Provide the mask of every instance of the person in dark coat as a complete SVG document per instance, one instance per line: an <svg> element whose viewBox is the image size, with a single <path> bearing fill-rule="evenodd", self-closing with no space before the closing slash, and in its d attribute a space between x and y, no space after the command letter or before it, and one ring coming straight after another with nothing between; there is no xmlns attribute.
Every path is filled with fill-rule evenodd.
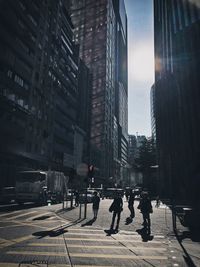
<svg viewBox="0 0 200 267"><path fill-rule="evenodd" d="M123 201L120 195L118 194L117 193L109 209L110 212L113 212L112 220L110 228L111 231L113 231L113 229L115 221L116 216L117 216L117 220L116 224L115 231L118 231L120 219L121 212L123 211Z"/></svg>
<svg viewBox="0 0 200 267"><path fill-rule="evenodd" d="M129 196L128 203L128 207L130 211L130 217L132 220L135 216L134 204L135 196L134 192L131 190Z"/></svg>
<svg viewBox="0 0 200 267"><path fill-rule="evenodd" d="M92 200L93 204L93 209L94 219L96 220L99 208L100 201L100 197L98 196L96 191L95 190L94 195Z"/></svg>
<svg viewBox="0 0 200 267"><path fill-rule="evenodd" d="M143 216L143 224L146 230L149 235L151 231L150 226L151 228L150 213L153 213L152 205L149 197L147 192L142 192L140 202L138 208L141 212Z"/></svg>
<svg viewBox="0 0 200 267"><path fill-rule="evenodd" d="M75 206L78 207L79 205L79 192L77 190L74 192L75 200Z"/></svg>

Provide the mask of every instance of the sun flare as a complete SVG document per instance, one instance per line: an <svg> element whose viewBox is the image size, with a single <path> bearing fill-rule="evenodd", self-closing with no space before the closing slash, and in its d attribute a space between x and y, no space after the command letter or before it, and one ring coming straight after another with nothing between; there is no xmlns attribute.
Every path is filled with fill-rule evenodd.
<svg viewBox="0 0 200 267"><path fill-rule="evenodd" d="M154 55L152 47L148 46L141 46L134 49L135 50L131 49L129 51L129 75L130 79L133 79L139 81L153 81L154 79Z"/></svg>

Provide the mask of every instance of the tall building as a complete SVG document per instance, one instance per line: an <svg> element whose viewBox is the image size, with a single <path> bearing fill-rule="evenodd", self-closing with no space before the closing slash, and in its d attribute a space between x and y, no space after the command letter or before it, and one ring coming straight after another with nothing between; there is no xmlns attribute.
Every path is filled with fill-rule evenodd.
<svg viewBox="0 0 200 267"><path fill-rule="evenodd" d="M150 100L151 116L151 124L152 138L155 142L156 139L156 124L155 113L156 115L155 110L155 88L154 84L151 88L150 95Z"/></svg>
<svg viewBox="0 0 200 267"><path fill-rule="evenodd" d="M0 168L1 186L8 185L14 185L17 169L51 169L64 171L67 175L74 166L75 161L74 157L81 157L81 151L75 149L75 141L85 143L86 130L87 118L83 126L78 120L78 106L80 113L87 114L87 110L79 105L81 102L79 97L81 73L78 48L73 41L73 27L68 12L68 8L65 0L51 1L26 1L22 0L14 1L4 1L0 2L0 31L1 35L0 44L0 119L1 126L0 137ZM82 81L83 90L87 96L87 74Z"/></svg>
<svg viewBox="0 0 200 267"><path fill-rule="evenodd" d="M199 199L197 189L199 187L200 179L196 177L199 175L200 157L200 93L199 89L200 81L199 71L200 55L200 6L199 1L180 0L164 1L154 0L155 54L155 102L156 134L159 164L160 186L161 193L173 199L184 200L188 202L194 202L195 199Z"/></svg>
<svg viewBox="0 0 200 267"><path fill-rule="evenodd" d="M80 45L80 56L90 70L92 77L91 108L90 156L89 163L94 165L97 169L95 174L103 183L110 177L116 177L120 180L123 179L124 169L127 163L127 20L125 8L123 0L111 1L113 0L103 0L99 1L93 0L82 1L74 0L70 2L71 18L75 28L75 42Z"/></svg>

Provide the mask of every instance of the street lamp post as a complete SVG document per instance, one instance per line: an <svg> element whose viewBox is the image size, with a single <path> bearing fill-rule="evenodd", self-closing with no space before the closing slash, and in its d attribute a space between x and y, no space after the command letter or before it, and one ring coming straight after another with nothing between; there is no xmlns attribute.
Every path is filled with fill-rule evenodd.
<svg viewBox="0 0 200 267"><path fill-rule="evenodd" d="M85 205L84 214L84 218L86 218L87 214L87 192L88 176L88 165L85 163L81 163L77 166L77 170L76 170L78 175L82 176L86 182L86 186L85 199L85 203L84 207ZM81 215L81 205L80 203L80 207L79 218Z"/></svg>

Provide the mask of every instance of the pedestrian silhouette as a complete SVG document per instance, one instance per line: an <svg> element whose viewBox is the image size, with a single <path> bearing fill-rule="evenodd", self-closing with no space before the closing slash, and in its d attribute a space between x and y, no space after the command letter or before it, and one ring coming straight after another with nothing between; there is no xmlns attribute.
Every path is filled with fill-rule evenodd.
<svg viewBox="0 0 200 267"><path fill-rule="evenodd" d="M155 207L158 208L160 205L160 199L158 195L156 198L156 203Z"/></svg>
<svg viewBox="0 0 200 267"><path fill-rule="evenodd" d="M113 212L112 220L110 228L110 231L114 231L116 232L118 231L120 219L121 213L123 210L123 203L122 199L120 195L116 193L115 197L109 209L109 212ZM117 220L115 229L114 230L115 219L117 215Z"/></svg>
<svg viewBox="0 0 200 267"><path fill-rule="evenodd" d="M94 220L98 219L97 218L99 207L100 201L100 197L98 196L96 191L95 190L94 195L92 199L93 207Z"/></svg>
<svg viewBox="0 0 200 267"><path fill-rule="evenodd" d="M132 220L135 216L134 204L135 196L135 195L134 193L131 189L128 201L128 207L130 211L130 217Z"/></svg>
<svg viewBox="0 0 200 267"><path fill-rule="evenodd" d="M79 205L79 192L77 191L74 192L75 200L75 206L78 207Z"/></svg>
<svg viewBox="0 0 200 267"><path fill-rule="evenodd" d="M138 207L140 210L143 216L143 222L144 230L146 230L147 235L150 235L151 233L151 228L150 213L153 213L152 205L149 197L147 192L142 192L140 201Z"/></svg>

